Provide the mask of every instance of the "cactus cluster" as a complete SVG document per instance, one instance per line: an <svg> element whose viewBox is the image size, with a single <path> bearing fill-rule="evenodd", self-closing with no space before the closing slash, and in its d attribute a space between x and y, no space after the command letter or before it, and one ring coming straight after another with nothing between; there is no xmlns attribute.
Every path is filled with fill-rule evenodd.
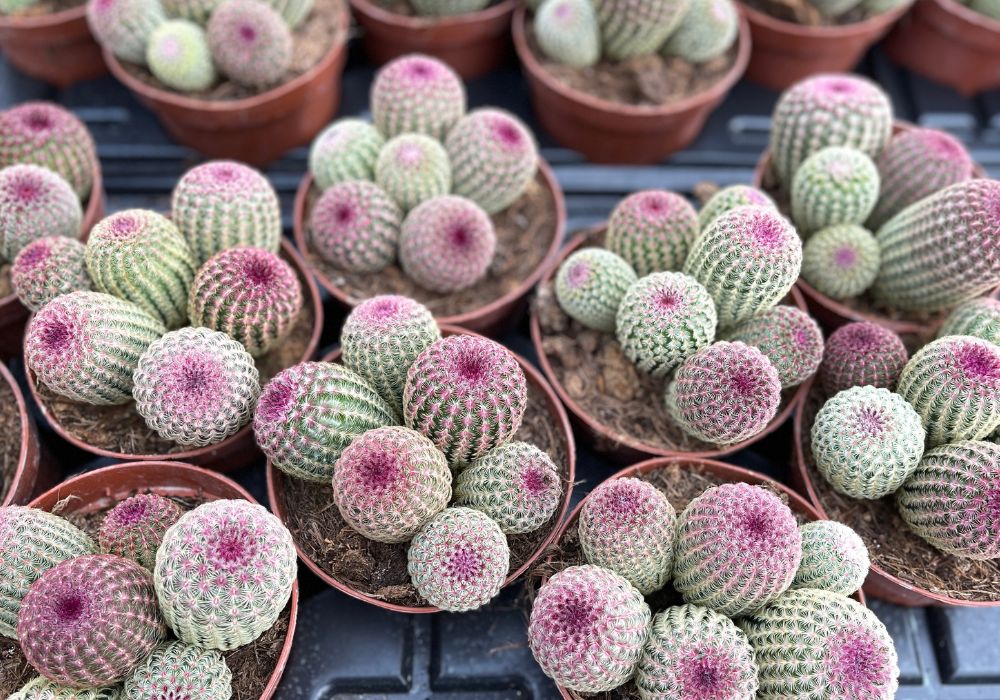
<svg viewBox="0 0 1000 700"><path fill-rule="evenodd" d="M814 153L803 161L795 173L791 187L792 217L801 233L807 236L819 230L832 226L850 224L860 225L866 220L874 208L879 195L880 179L876 165L866 154L854 148L839 146L830 146Z"/></svg>
<svg viewBox="0 0 1000 700"><path fill-rule="evenodd" d="M374 180L375 164L385 142L382 136L374 126L359 119L340 119L331 124L318 135L311 145L309 155L309 170L317 186L321 191L325 191L334 185L353 180Z"/></svg>
<svg viewBox="0 0 1000 700"><path fill-rule="evenodd" d="M824 343L821 329L815 320L799 308L785 305L779 305L734 326L722 336L723 340L740 342L755 347L765 355L777 371L782 388L797 386L813 375L821 364L824 352Z"/></svg>
<svg viewBox="0 0 1000 700"><path fill-rule="evenodd" d="M833 332L826 341L819 373L820 380L826 393L831 396L852 387L871 386L878 388L894 389L899 376L908 360L908 353L900 337L890 330L874 322L853 322L845 325Z"/></svg>
<svg viewBox="0 0 1000 700"><path fill-rule="evenodd" d="M371 89L370 106L375 127L387 140L405 133L419 133L441 140L466 112L466 89L457 74L444 63L420 54L412 54L387 64L377 74Z"/></svg>
<svg viewBox="0 0 1000 700"><path fill-rule="evenodd" d="M184 92L191 92L205 90L212 86L218 77L205 30L194 22L184 19L172 19L166 21L153 31L149 38L145 56L150 72L167 87Z"/></svg>
<svg viewBox="0 0 1000 700"><path fill-rule="evenodd" d="M802 549L801 562L791 588L807 588L824 590L844 595L850 595L861 588L868 573L870 565L868 550L861 538L850 528L836 521L822 520L801 525Z"/></svg>
<svg viewBox="0 0 1000 700"><path fill-rule="evenodd" d="M859 296L870 288L878 275L880 259L879 246L873 234L861 226L850 224L829 226L815 233L808 239L803 248L802 277L819 292L837 300Z"/></svg>
<svg viewBox="0 0 1000 700"><path fill-rule="evenodd" d="M133 560L151 571L155 565L156 553L166 532L183 514L182 508L173 500L154 494L137 494L120 502L105 515L98 534L98 541L101 552Z"/></svg>
<svg viewBox="0 0 1000 700"><path fill-rule="evenodd" d="M660 190L646 190L629 195L616 205L608 221L605 245L607 249L623 258L641 278L655 272L676 270L681 268L699 232L698 214L685 198L672 192Z"/></svg>
<svg viewBox="0 0 1000 700"><path fill-rule="evenodd" d="M655 53L679 25L691 0L658 0L654 2L633 2L629 0L595 0L594 5L602 40L603 52L607 58L618 61L642 55Z"/></svg>
<svg viewBox="0 0 1000 700"><path fill-rule="evenodd" d="M145 0L87 0L87 19L90 30L99 43L120 59L132 63L142 65L146 59L146 49L152 33L168 19L160 2L149 2Z"/></svg>
<svg viewBox="0 0 1000 700"><path fill-rule="evenodd" d="M619 256L605 249L592 247L577 250L564 261L557 273L554 288L558 303L567 315L589 328L606 332L615 332L618 309L626 293L637 281L636 274L630 265Z"/></svg>
<svg viewBox="0 0 1000 700"><path fill-rule="evenodd" d="M382 147L375 165L375 183L395 201L404 212L408 212L421 203L448 193L451 189L452 177L449 156L443 145L433 138L422 134L408 133L394 137Z"/></svg>
<svg viewBox="0 0 1000 700"><path fill-rule="evenodd" d="M63 178L47 168L35 165L19 164L0 169L0 260L12 261L23 248L38 238L57 236L75 239L80 235L83 214L80 202L75 192Z"/></svg>
<svg viewBox="0 0 1000 700"><path fill-rule="evenodd" d="M202 700L229 700L232 696L232 674L224 659L217 651L204 649L173 640L158 647L143 664L138 667L125 679L122 690L121 700L165 700L188 698Z"/></svg>
<svg viewBox="0 0 1000 700"><path fill-rule="evenodd" d="M339 269L357 273L378 272L392 263L396 258L399 235L404 213L388 194L371 182L355 180L333 184L323 192L311 211L309 231L310 243L321 258Z"/></svg>
<svg viewBox="0 0 1000 700"><path fill-rule="evenodd" d="M56 297L76 291L90 291L91 285L85 262L85 246L77 240L60 236L47 236L36 240L24 247L14 260L11 270L11 283L20 301L29 309L36 311Z"/></svg>
<svg viewBox="0 0 1000 700"><path fill-rule="evenodd" d="M211 53L220 72L236 83L252 88L262 88L278 82L291 66L293 41L290 28L276 10L261 0L226 0L212 14L207 26L207 39Z"/></svg>
<svg viewBox="0 0 1000 700"><path fill-rule="evenodd" d="M956 307L942 325L938 333L939 338L952 335L960 335L971 336L988 341L996 345L1000 345L1000 300L988 297L982 297L970 300Z"/></svg>
<svg viewBox="0 0 1000 700"><path fill-rule="evenodd" d="M593 4L588 0L546 0L538 6L534 20L534 32L540 48L545 56L563 65L580 68L588 67L597 63L601 56L601 37Z"/></svg>
<svg viewBox="0 0 1000 700"><path fill-rule="evenodd" d="M739 30L739 14L733 0L690 0L679 23L662 47L662 52L668 56L677 56L692 63L702 63L716 58L724 54L736 41Z"/></svg>
<svg viewBox="0 0 1000 700"><path fill-rule="evenodd" d="M771 197L761 190L755 187L737 184L722 188L706 201L699 212L699 229L704 230L720 216L738 207L747 206L759 206L777 208Z"/></svg>

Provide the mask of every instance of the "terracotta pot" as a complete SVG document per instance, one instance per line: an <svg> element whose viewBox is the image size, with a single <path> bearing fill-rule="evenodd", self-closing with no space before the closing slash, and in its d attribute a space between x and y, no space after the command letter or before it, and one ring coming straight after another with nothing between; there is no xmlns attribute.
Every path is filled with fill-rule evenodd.
<svg viewBox="0 0 1000 700"><path fill-rule="evenodd" d="M621 433L606 425L570 396L566 388L558 378L544 350L542 329L536 309L532 307L530 319L530 333L538 360L546 378L569 411L575 426L580 430L587 445L592 449L608 457L619 465L657 457L700 459L729 455L753 445L776 430L788 420L805 395L804 385L797 388L793 396L781 409L778 414L760 434L748 440L735 444L697 452L682 452L644 443L630 435ZM541 284L551 285L562 262L578 249L587 245L593 245L591 237L604 231L607 224L602 224L591 229L575 234L545 274ZM803 310L807 307L800 293L793 287L789 295L793 304Z"/></svg>
<svg viewBox="0 0 1000 700"><path fill-rule="evenodd" d="M550 166L545 161L539 160L539 171L555 203L555 229L549 242L545 256L533 272L516 287L499 298L480 308L456 315L439 317L438 321L442 324L457 326L494 337L503 333L517 317L519 310L524 306L528 294L557 255L563 239L566 219L565 203L562 190ZM350 309L359 302L308 261L312 255L306 236L307 203L313 186L312 176L307 172L300 183L295 199L293 225L296 245L306 258L311 270L321 285L343 306Z"/></svg>
<svg viewBox="0 0 1000 700"><path fill-rule="evenodd" d="M849 72L858 64L868 49L886 34L894 23L909 9L907 4L856 23L830 26L808 26L775 18L740 2L737 6L749 22L753 47L746 75L750 80L775 90L782 90L807 77L815 74Z"/></svg>
<svg viewBox="0 0 1000 700"><path fill-rule="evenodd" d="M64 88L76 82L97 78L107 73L100 47L92 36L87 24L85 4L64 11L40 15L0 17L0 49L8 61L22 73L60 88Z"/></svg>
<svg viewBox="0 0 1000 700"><path fill-rule="evenodd" d="M918 0L911 12L888 37L884 45L887 54L896 63L934 81L948 86L967 96L1000 87L1000 22L972 10L953 0Z"/></svg>
<svg viewBox="0 0 1000 700"><path fill-rule="evenodd" d="M342 72L347 58L346 40L350 17L345 3L341 8L339 27L331 49L318 64L289 82L256 96L234 100L203 100L154 87L132 75L108 50L104 51L105 60L114 76L134 93L139 101L155 113L166 130L176 141L212 158L232 158L260 167L272 162L290 149L307 144L331 121L339 105Z"/></svg>
<svg viewBox="0 0 1000 700"><path fill-rule="evenodd" d="M260 457L254 438L251 424L247 424L240 431L217 444L164 454L134 454L122 453L88 444L65 429L41 399L34 373L29 369L25 369L29 388L35 402L53 430L63 439L82 450L98 456L124 461L158 461L165 460L186 462L221 472L230 472L249 465ZM312 308L314 315L314 325L310 340L300 361L312 359L318 345L323 323L323 308L319 292L301 257L284 236L281 240L281 253L296 271L303 288L304 304Z"/></svg>
<svg viewBox="0 0 1000 700"><path fill-rule="evenodd" d="M708 90L666 106L627 105L597 98L566 86L545 70L529 46L527 35L527 10L522 7L515 13L512 27L515 47L530 88L536 117L549 134L562 145L582 153L588 160L599 163L626 164L653 164L689 145L700 133L709 115L720 103L745 70L750 54L750 34L746 21L741 19L737 57L730 71Z"/></svg>
<svg viewBox="0 0 1000 700"><path fill-rule="evenodd" d="M526 360L515 353L514 355L525 374L528 383L540 389L545 395L550 415L566 445L566 474L562 499L555 523L561 522L569 507L575 476L575 444L572 430L566 413L555 394L540 373ZM393 604L362 593L335 578L315 562L299 547L299 556L303 563L327 584L352 597L380 608L405 613L419 614L439 612L438 608L429 605L421 607ZM279 518L287 522L287 507L283 498L284 482L288 478L268 460L267 467L268 498L272 509ZM557 525L527 561L508 575L503 587L509 586L529 570L532 565L554 540L559 530ZM460 335L479 335L454 326L440 324L443 336ZM338 349L323 358L324 362L338 362L341 356Z"/></svg>
<svg viewBox="0 0 1000 700"><path fill-rule="evenodd" d="M5 365L0 361L0 380L8 385L13 392L20 420L20 450L14 474L6 494L0 494L0 506L24 504L36 494L57 482L53 463L43 457L35 425L16 380Z"/></svg>
<svg viewBox="0 0 1000 700"><path fill-rule="evenodd" d="M368 0L350 0L357 22L364 30L363 39L365 50L372 62L379 66L405 54L420 53L432 56L448 64L464 79L479 77L502 65L510 53L510 22L518 0L503 0L480 11L445 17L429 17L407 16L391 12Z"/></svg>
<svg viewBox="0 0 1000 700"><path fill-rule="evenodd" d="M70 479L41 495L30 503L31 507L49 511L65 500L63 513L87 513L107 508L138 491L154 493L166 497L197 498L209 501L223 499L241 499L256 503L253 497L239 485L225 477L186 463L146 461L121 464L84 473ZM274 696L285 669L292 646L297 619L299 596L299 588L297 580L292 590L288 631L277 662L260 700L268 700Z"/></svg>

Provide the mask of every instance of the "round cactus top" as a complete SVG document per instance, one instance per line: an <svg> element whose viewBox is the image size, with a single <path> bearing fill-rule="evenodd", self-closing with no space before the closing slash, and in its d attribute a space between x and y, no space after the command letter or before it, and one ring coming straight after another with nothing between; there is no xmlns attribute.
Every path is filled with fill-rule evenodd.
<svg viewBox="0 0 1000 700"><path fill-rule="evenodd" d="M714 224L718 226L722 222L737 225L729 227L739 242L748 246L756 257L784 256L784 252L793 240L801 248L798 235L792 224L773 208L760 206L738 207L723 215Z"/></svg>
<svg viewBox="0 0 1000 700"><path fill-rule="evenodd" d="M108 512L101 524L101 537L116 531L132 529L147 523L157 523L167 520L176 520L182 512L177 504L171 500L155 494L138 494L121 502Z"/></svg>
<svg viewBox="0 0 1000 700"><path fill-rule="evenodd" d="M422 319L431 314L426 307L411 298L400 295L380 295L366 300L357 305L351 312L345 324L350 323L359 331L366 329L391 329L418 317Z"/></svg>
<svg viewBox="0 0 1000 700"><path fill-rule="evenodd" d="M26 335L26 353L33 368L38 371L34 363L61 365L72 361L71 358L81 354L89 340L87 326L92 314L101 302L119 301L114 297L96 292L79 291L59 297L48 304L33 318Z"/></svg>
<svg viewBox="0 0 1000 700"><path fill-rule="evenodd" d="M0 207L22 208L29 209L49 203L52 198L67 196L75 200L76 196L67 182L56 173L44 167L27 164L16 164L0 170Z"/></svg>
<svg viewBox="0 0 1000 700"><path fill-rule="evenodd" d="M513 158L527 154L534 154L536 149L533 136L526 126L516 117L507 111L495 108L480 108L469 113L460 120L454 129L466 135L476 135L478 145L488 150L491 155L507 154Z"/></svg>
<svg viewBox="0 0 1000 700"><path fill-rule="evenodd" d="M628 477L610 480L603 483L596 488L587 499L580 517L587 520L590 526L604 530L620 530L624 536L638 524L649 522L651 518L661 521L673 521L674 510L663 493L650 483L637 478Z"/></svg>
<svg viewBox="0 0 1000 700"><path fill-rule="evenodd" d="M801 536L794 515L788 506L773 492L759 486L742 483L732 483L710 488L691 502L680 517L688 524L678 536L683 537L686 530L693 526L696 518L704 524L710 521L716 523L716 542L753 556L757 561L774 563L792 558L797 562L800 555Z"/></svg>
<svg viewBox="0 0 1000 700"><path fill-rule="evenodd" d="M239 162L228 160L216 160L204 163L188 170L177 183L175 190L197 189L204 195L211 195L224 198L233 198L251 195L255 190L272 191L272 186L258 170Z"/></svg>
<svg viewBox="0 0 1000 700"><path fill-rule="evenodd" d="M961 142L948 133L937 129L915 128L903 131L894 136L887 148L892 149L905 146L907 150L911 149L918 150L922 158L943 162L953 162L961 165L967 176L971 176L974 164L970 155Z"/></svg>
<svg viewBox="0 0 1000 700"><path fill-rule="evenodd" d="M925 360L933 357L937 371L943 372L950 386L984 385L1000 391L1000 348L989 342L970 336L948 336L934 341L923 348L914 356L909 365L914 372Z"/></svg>
<svg viewBox="0 0 1000 700"><path fill-rule="evenodd" d="M260 304L267 306L278 301L297 301L302 293L299 282L293 268L276 254L264 249L248 247L237 247L221 251L208 260L200 269L193 286L202 296L214 291L212 281L230 283L238 280L241 292L240 297L241 305Z"/></svg>
<svg viewBox="0 0 1000 700"><path fill-rule="evenodd" d="M651 224L664 224L669 222L680 213L687 214L691 208L689 203L681 195L665 190L644 190L630 195L623 199L615 208L612 218L625 217L629 220L647 222Z"/></svg>
<svg viewBox="0 0 1000 700"><path fill-rule="evenodd" d="M906 349L898 335L878 323L862 321L845 324L832 333L826 343L826 352L832 356L853 355L866 355L889 351L906 357Z"/></svg>
<svg viewBox="0 0 1000 700"><path fill-rule="evenodd" d="M419 54L409 54L386 64L378 73L372 87L373 95L383 89L402 90L409 92L421 92L431 88L460 89L464 94L464 88L459 77L447 64L430 56Z"/></svg>
<svg viewBox="0 0 1000 700"><path fill-rule="evenodd" d="M13 162L3 150L8 144L8 140L28 141L40 146L54 138L79 138L93 147L93 141L81 120L63 107L49 102L35 101L21 104L0 112L0 159L0 165Z"/></svg>
<svg viewBox="0 0 1000 700"><path fill-rule="evenodd" d="M809 96L811 98L825 102L840 103L838 102L850 103L874 95L883 96L880 88L869 80L856 75L846 74L820 74L801 81L787 90L785 95L789 97Z"/></svg>

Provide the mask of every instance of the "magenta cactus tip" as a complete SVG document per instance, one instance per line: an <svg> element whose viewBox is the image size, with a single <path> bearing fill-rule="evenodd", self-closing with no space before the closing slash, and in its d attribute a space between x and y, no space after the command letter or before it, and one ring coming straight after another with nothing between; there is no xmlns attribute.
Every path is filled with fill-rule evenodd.
<svg viewBox="0 0 1000 700"><path fill-rule="evenodd" d="M819 373L820 379L825 390L830 395L855 386L871 386L892 389L908 359L908 353L901 339L892 331L872 322L856 322L847 324L836 330L827 340Z"/></svg>
<svg viewBox="0 0 1000 700"><path fill-rule="evenodd" d="M155 564L156 553L165 531L181 517L183 510L177 503L167 498L154 494L138 494L118 503L105 517L101 524L98 537L100 548L103 553L116 555L136 561L150 571Z"/></svg>

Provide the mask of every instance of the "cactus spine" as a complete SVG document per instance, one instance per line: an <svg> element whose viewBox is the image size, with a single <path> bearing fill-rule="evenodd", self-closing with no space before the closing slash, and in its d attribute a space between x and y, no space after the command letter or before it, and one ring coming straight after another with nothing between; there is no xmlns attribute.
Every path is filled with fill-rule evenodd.
<svg viewBox="0 0 1000 700"><path fill-rule="evenodd" d="M879 192L880 180L878 171L873 161L862 152L853 148L833 146L818 151L807 158L795 173L791 189L792 217L801 233L808 235L818 230L836 225L853 224L860 225L866 220L876 204Z"/></svg>
<svg viewBox="0 0 1000 700"><path fill-rule="evenodd" d="M601 248L582 248L569 256L560 267L556 277L554 288L558 303L565 313L588 328L606 332L615 332L618 308L626 293L637 281L636 274L627 262L614 253Z"/></svg>
<svg viewBox="0 0 1000 700"><path fill-rule="evenodd" d="M11 282L18 297L24 305L34 312L56 297L76 291L89 291L92 287L85 263L85 246L76 240L59 236L50 236L38 239L22 249L15 259L11 269Z"/></svg>
<svg viewBox="0 0 1000 700"><path fill-rule="evenodd" d="M640 277L656 272L677 270L682 267L699 232L698 216L693 207L681 196L671 192L659 190L646 190L629 195L615 207L608 222L606 247L629 263Z"/></svg>

